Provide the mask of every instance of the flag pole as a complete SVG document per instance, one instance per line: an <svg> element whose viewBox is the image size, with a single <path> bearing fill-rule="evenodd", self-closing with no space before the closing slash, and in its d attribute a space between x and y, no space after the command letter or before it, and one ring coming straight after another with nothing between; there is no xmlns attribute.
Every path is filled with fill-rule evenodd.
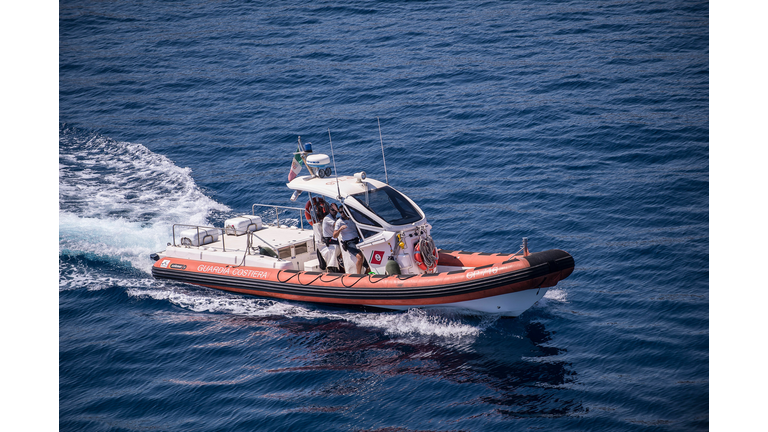
<svg viewBox="0 0 768 432"><path fill-rule="evenodd" d="M300 152L299 153L302 160L304 164L310 173L311 178L312 177L317 177L317 172L313 171L312 167L307 164L306 155L306 150L303 144L302 144L300 136L298 136L298 143Z"/></svg>

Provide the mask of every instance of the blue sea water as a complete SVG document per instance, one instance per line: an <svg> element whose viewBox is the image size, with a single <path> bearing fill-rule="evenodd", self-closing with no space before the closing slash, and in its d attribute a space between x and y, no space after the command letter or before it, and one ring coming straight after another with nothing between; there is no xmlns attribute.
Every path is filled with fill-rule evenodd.
<svg viewBox="0 0 768 432"><path fill-rule="evenodd" d="M582 1L264 2L67 2L59 3L59 426L61 431L311 431L704 430L709 429L709 4L697 1L599 2ZM329 154L329 129L340 173L366 171L371 178L385 179L377 118L381 126L390 183L413 198L428 215L437 247L455 250L514 252L526 236L533 251L560 248L575 256L576 270L516 320L436 310L374 312L236 295L150 277L150 253L164 249L174 223L217 224L238 213L250 213L252 203L291 205L285 184L298 137Z"/></svg>

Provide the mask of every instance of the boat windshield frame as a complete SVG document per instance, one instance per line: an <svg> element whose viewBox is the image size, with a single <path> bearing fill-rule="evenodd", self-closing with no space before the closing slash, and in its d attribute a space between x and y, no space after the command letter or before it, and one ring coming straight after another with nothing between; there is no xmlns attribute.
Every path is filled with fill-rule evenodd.
<svg viewBox="0 0 768 432"><path fill-rule="evenodd" d="M348 195L353 198L370 212L387 223L394 226L408 225L422 220L424 216L419 207L403 194L388 185L362 192Z"/></svg>

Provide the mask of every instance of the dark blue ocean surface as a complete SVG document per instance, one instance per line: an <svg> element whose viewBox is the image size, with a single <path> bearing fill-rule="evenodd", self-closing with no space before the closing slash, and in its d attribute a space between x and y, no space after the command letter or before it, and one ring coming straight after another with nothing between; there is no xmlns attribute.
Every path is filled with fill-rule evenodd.
<svg viewBox="0 0 768 432"><path fill-rule="evenodd" d="M709 64L708 3L692 1L606 2L243 2L67 2L59 3L59 426L62 431L308 431L707 430L709 426ZM575 256L576 271L518 319L440 311L374 312L235 295L151 278L149 254L164 249L174 223L220 224L231 215L250 212L252 203L291 204L285 184L298 137L329 154L329 128L339 171L384 179L377 117L380 121L390 183L413 198L428 215L438 248L514 253L526 236L533 251L560 248Z"/></svg>

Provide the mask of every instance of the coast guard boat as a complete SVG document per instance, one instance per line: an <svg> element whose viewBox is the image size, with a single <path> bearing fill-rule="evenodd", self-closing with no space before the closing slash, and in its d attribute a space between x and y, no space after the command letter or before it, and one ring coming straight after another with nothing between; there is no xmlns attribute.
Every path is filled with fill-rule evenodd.
<svg viewBox="0 0 768 432"><path fill-rule="evenodd" d="M514 317L521 314L544 296L547 290L570 275L574 268L574 259L566 252L558 249L529 253L526 237L517 253L478 253L435 248L431 235L432 228L419 205L387 183L369 178L362 172L349 176L332 176L329 157L324 154L314 154L309 143L305 146L299 143L287 188L294 191L291 200L295 202L303 192L307 195L306 206L300 207L254 204L251 213L227 220L222 228L173 224L173 240L164 251L151 255L155 262L151 270L154 278L175 280L222 290L258 296L327 304L365 306L395 310L432 307L455 308ZM329 212L332 203L353 220L359 240L356 246L363 257L365 272L356 273L358 254L323 237L322 222ZM289 227L281 217L287 212L299 212L299 223ZM310 175L296 176L296 166L307 166ZM270 224L265 222L256 209L269 211Z"/></svg>

